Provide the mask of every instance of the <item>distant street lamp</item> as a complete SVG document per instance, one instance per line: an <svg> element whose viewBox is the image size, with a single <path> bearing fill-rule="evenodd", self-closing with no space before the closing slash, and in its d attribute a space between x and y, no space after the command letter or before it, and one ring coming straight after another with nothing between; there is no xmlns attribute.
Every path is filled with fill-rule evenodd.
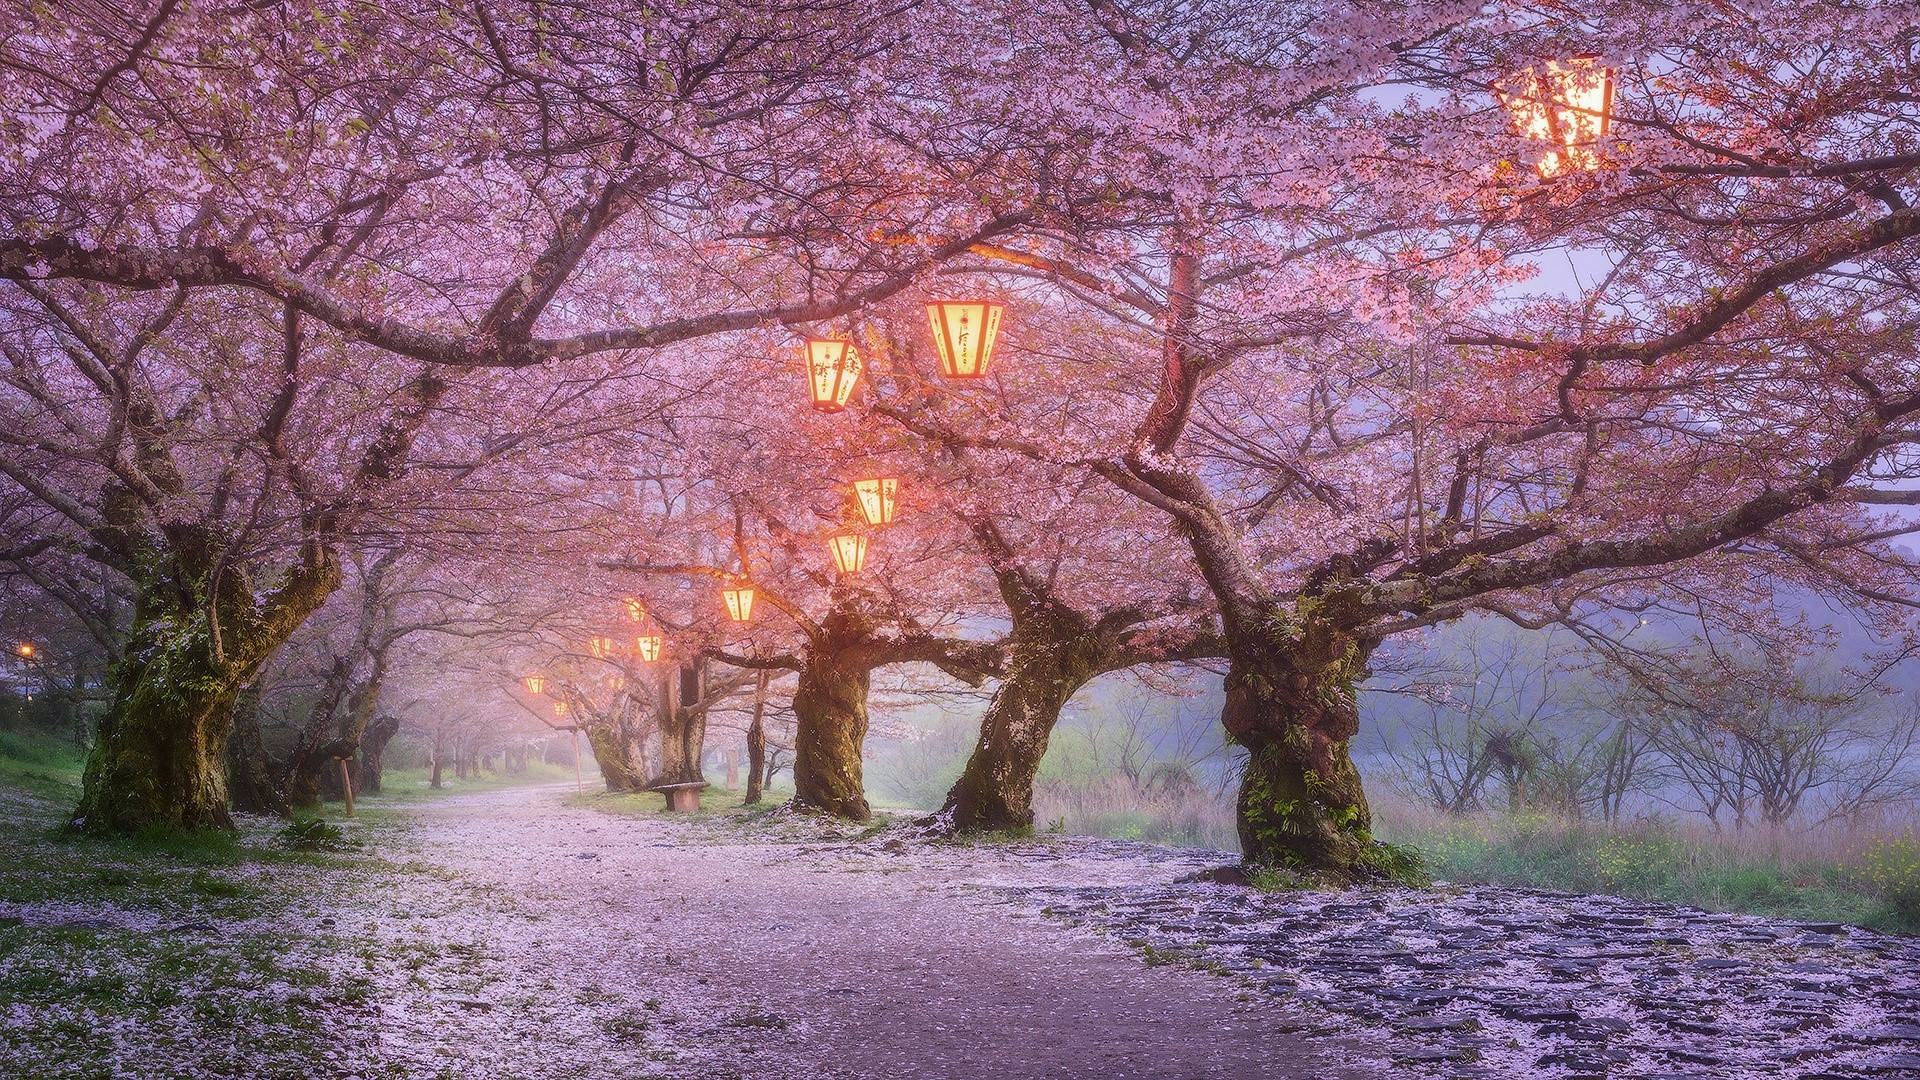
<svg viewBox="0 0 1920 1080"><path fill-rule="evenodd" d="M843 574L851 574L859 572L863 566L867 553L868 541L865 536L857 533L839 533L829 538L829 547L837 569Z"/></svg>
<svg viewBox="0 0 1920 1080"><path fill-rule="evenodd" d="M756 591L750 586L733 586L721 589L724 604L730 619L738 624L750 621Z"/></svg>
<svg viewBox="0 0 1920 1080"><path fill-rule="evenodd" d="M935 301L927 304L927 312L938 355L941 373L946 378L962 380L984 378L988 373L1004 305L981 301Z"/></svg>
<svg viewBox="0 0 1920 1080"><path fill-rule="evenodd" d="M842 339L808 339L806 343L806 360L811 402L816 411L837 412L845 408L862 372L862 362L852 342Z"/></svg>
<svg viewBox="0 0 1920 1080"><path fill-rule="evenodd" d="M17 644L15 650L18 656L23 659L30 660L36 656L37 648L32 642L22 641Z"/></svg>
<svg viewBox="0 0 1920 1080"><path fill-rule="evenodd" d="M891 523L896 516L896 499L898 480L892 477L856 479L852 486L867 524L875 526Z"/></svg>

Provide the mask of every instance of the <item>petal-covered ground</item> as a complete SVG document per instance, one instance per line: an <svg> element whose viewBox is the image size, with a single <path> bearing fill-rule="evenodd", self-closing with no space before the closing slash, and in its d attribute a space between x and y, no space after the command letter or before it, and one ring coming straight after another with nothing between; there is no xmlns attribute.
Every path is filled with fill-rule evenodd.
<svg viewBox="0 0 1920 1080"><path fill-rule="evenodd" d="M532 788L460 795L368 815L360 854L199 869L94 863L70 868L90 885L79 891L0 870L0 1076L596 1078L674 1077L1803 1077L1920 1076L1920 944L1854 929L1725 916L1634 902L1507 889L1278 894L1177 880L1226 856L1079 838L960 844L920 838L908 830L839 830L779 814L691 821L635 818L568 803L566 790ZM7 835L19 863L74 853L18 830Z"/></svg>

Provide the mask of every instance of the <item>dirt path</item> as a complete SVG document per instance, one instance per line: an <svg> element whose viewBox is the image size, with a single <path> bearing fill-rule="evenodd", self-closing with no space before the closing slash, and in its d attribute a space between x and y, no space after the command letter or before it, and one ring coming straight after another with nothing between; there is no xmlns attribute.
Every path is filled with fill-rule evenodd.
<svg viewBox="0 0 1920 1080"><path fill-rule="evenodd" d="M998 896L993 886L1142 883L1170 879L1195 865L1183 857L1115 858L1090 850L1042 860L992 848L958 849L899 844L714 844L673 825L564 806L554 789L523 789L455 797L420 807L408 842L419 865L400 890L361 913L340 909L402 960L373 963L380 1022L373 1059L426 1075L840 1077L1345 1077L1295 1033L1287 1008L1250 998L1237 984L1186 967L1154 966L1112 940L1060 926Z"/></svg>

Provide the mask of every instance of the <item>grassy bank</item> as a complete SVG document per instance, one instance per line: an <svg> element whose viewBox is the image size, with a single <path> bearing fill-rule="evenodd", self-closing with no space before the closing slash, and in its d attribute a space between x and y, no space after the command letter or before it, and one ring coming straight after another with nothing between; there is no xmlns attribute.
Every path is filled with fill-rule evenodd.
<svg viewBox="0 0 1920 1080"><path fill-rule="evenodd" d="M1619 828L1564 822L1534 813L1448 817L1388 807L1377 828L1383 838L1421 850L1435 879L1459 882L1514 884L1568 891L1628 896L1725 911L1825 922L1841 922L1900 932L1920 932L1920 852L1911 833L1874 834L1839 830L1792 830L1775 837L1721 835L1657 820Z"/></svg>
<svg viewBox="0 0 1920 1080"><path fill-rule="evenodd" d="M57 829L78 796L83 756L72 744L0 731L0 1075L56 1078L122 1075L136 1062L138 1075L159 1080L206 1076L307 1077L335 1074L322 1063L359 1039L354 1030L372 1017L366 1003L371 983L356 967L361 945L312 920L317 899L334 892L363 890L392 871L363 845L332 851L301 851L281 841L279 821L250 821L238 834L157 832L115 841L65 836Z"/></svg>

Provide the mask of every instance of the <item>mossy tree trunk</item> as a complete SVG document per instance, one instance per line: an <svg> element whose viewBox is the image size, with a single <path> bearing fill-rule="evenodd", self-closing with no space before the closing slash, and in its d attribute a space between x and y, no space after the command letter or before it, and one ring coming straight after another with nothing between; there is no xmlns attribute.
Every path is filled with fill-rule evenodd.
<svg viewBox="0 0 1920 1080"><path fill-rule="evenodd" d="M189 535L181 525L161 572L137 582L134 620L125 654L110 673L111 698L84 773L82 797L71 822L75 828L92 833L129 833L152 827L182 829L229 828L227 747L236 701L262 664L340 583L340 570L327 551L317 551L277 589L260 600L242 569L218 566L207 537Z"/></svg>
<svg viewBox="0 0 1920 1080"><path fill-rule="evenodd" d="M795 787L794 806L863 822L871 816L863 788L862 746L868 727L867 703L871 682L871 668L827 642L810 643L793 700L796 722L794 771Z"/></svg>
<svg viewBox="0 0 1920 1080"><path fill-rule="evenodd" d="M1324 623L1290 624L1287 618L1274 618L1258 635L1229 636L1231 655L1222 718L1229 737L1249 751L1237 804L1237 826L1245 860L1251 864L1297 868L1345 881L1361 875L1376 846L1371 834L1371 816L1361 779L1350 755L1350 744L1359 727L1355 683L1373 646Z"/></svg>
<svg viewBox="0 0 1920 1080"><path fill-rule="evenodd" d="M236 701L233 724L227 743L230 806L239 811L287 816L289 807L276 783L264 743L259 714L261 688L257 680L242 690Z"/></svg>
<svg viewBox="0 0 1920 1080"><path fill-rule="evenodd" d="M1031 827L1035 818L1032 803L1035 777L1065 703L1091 679L1119 663L1117 647L1086 618L1056 605L1049 613L1018 616L1009 645L1005 672L983 719L979 741L947 797L943 810L957 830L1011 830Z"/></svg>

